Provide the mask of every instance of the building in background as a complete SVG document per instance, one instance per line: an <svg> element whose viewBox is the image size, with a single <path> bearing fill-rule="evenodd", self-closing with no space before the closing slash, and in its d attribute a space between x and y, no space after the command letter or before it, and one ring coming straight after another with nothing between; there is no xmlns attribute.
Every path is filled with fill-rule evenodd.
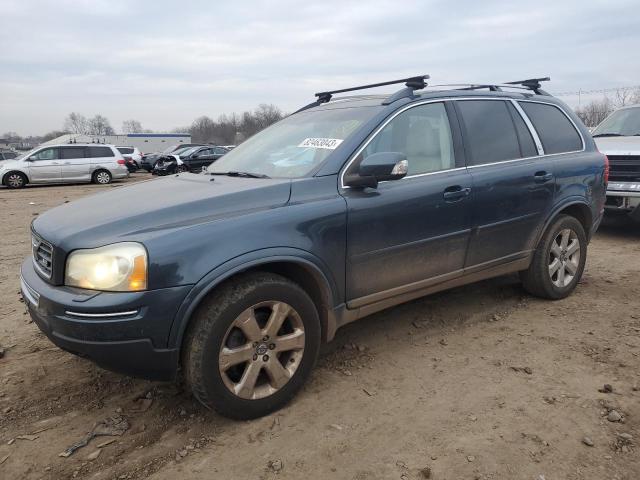
<svg viewBox="0 0 640 480"><path fill-rule="evenodd" d="M191 135L187 133L130 133L132 134L110 135L65 134L42 144L41 145L75 143L94 143L109 144L117 146L128 146L137 147L144 154L149 153L160 152L173 145L184 143L186 144L191 143Z"/></svg>

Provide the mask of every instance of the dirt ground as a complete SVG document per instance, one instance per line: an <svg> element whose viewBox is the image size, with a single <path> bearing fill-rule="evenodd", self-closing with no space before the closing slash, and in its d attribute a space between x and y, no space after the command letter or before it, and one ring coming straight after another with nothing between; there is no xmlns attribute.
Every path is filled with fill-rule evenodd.
<svg viewBox="0 0 640 480"><path fill-rule="evenodd" d="M108 187L89 185L29 187L18 192L0 188L0 301L0 346L6 351L0 361L0 478L7 479L274 479L547 479L640 479L640 226L621 220L606 222L590 245L586 272L575 294L565 300L550 303L525 295L514 275L449 291L396 307L345 327L324 350L310 382L287 408L268 417L248 422L233 422L205 410L177 385L138 380L107 372L52 345L30 321L19 298L19 264L30 252L29 225L33 217L49 208L105 188L117 188L148 176L142 174ZM58 455L88 433L97 422L113 417L128 429L120 436L102 436L65 458ZM612 385L612 392L602 392L604 384Z"/></svg>

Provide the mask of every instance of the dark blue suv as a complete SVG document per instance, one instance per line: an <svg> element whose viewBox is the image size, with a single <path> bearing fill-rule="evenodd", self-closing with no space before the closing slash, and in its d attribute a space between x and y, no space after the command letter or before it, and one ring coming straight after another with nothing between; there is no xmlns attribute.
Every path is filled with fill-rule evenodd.
<svg viewBox="0 0 640 480"><path fill-rule="evenodd" d="M539 79L501 85L425 88L425 76L401 80L407 86L390 97L376 95L334 98L335 91L317 94L318 100L242 143L201 175L186 173L116 189L61 206L38 217L32 224L32 256L22 264L22 292L34 321L57 346L119 372L155 379L173 379L179 371L203 405L235 418L253 418L275 410L291 399L311 373L321 342L331 340L339 327L369 314L434 292L517 271L527 292L548 299L566 298L578 284L584 268L588 243L602 217L608 172L606 157L598 152L587 129L566 105L540 89ZM136 199L154 197L152 207Z"/></svg>

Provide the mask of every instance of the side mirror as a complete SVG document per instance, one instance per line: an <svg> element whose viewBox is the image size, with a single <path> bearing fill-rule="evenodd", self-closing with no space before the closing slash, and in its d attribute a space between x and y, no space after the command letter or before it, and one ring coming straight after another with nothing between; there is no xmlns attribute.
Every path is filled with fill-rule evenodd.
<svg viewBox="0 0 640 480"><path fill-rule="evenodd" d="M408 162L405 154L398 152L380 152L365 157L361 162L357 174L348 176L345 180L346 185L351 187L364 188L368 187L373 188L377 188L379 181L399 180L406 176L408 169Z"/></svg>

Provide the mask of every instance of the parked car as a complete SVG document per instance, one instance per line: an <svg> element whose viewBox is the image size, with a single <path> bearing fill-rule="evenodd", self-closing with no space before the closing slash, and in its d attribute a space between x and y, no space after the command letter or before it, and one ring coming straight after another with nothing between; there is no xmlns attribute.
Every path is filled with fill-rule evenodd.
<svg viewBox="0 0 640 480"><path fill-rule="evenodd" d="M141 167L149 172L152 172L157 163L161 158L168 159L167 157L170 157L174 155L179 155L183 152L190 150L195 147L206 146L204 145L185 144L187 145L181 145L179 148L173 149L169 152L165 151L163 152L144 155L141 160Z"/></svg>
<svg viewBox="0 0 640 480"><path fill-rule="evenodd" d="M317 359L321 342L332 340L338 327L375 312L435 292L492 277L519 271L525 290L545 299L565 298L576 288L583 272L589 240L598 227L604 207L607 174L606 157L599 153L587 129L564 103L541 90L539 80L520 81L521 89L490 85L425 91L424 77L406 78L406 87L391 96L361 96L333 99L334 92L321 92L316 101L252 137L218 160L207 174L182 173L74 201L37 216L32 225L33 255L22 264L22 292L33 320L55 344L107 368L148 378L173 379L179 370L198 400L226 416L245 419L264 415L285 405L305 383Z"/></svg>
<svg viewBox="0 0 640 480"><path fill-rule="evenodd" d="M140 164L142 157L140 150L136 147L122 147L118 146L120 147L116 147L122 155L125 160L127 168L131 174L136 171L140 168Z"/></svg>
<svg viewBox="0 0 640 480"><path fill-rule="evenodd" d="M609 116L592 132L599 150L607 155L610 163L610 180L607 191L606 209L610 212L624 212L636 221L640 221L640 105L633 105L616 110Z"/></svg>
<svg viewBox="0 0 640 480"><path fill-rule="evenodd" d="M5 160L9 160L14 159L18 157L18 153L11 151L0 151L0 161Z"/></svg>
<svg viewBox="0 0 640 480"><path fill-rule="evenodd" d="M211 147L206 146L202 147L193 147L177 153L161 157L154 167L152 173L158 175L166 175L174 173L190 171L191 172L198 173L228 152L226 148L217 146Z"/></svg>
<svg viewBox="0 0 640 480"><path fill-rule="evenodd" d="M0 163L0 178L3 184L10 188L20 188L29 183L70 183L91 182L101 184L108 184L114 179L126 178L129 174L123 156L113 145L95 144L62 144L60 145L49 145L35 149L14 160L5 161Z"/></svg>

